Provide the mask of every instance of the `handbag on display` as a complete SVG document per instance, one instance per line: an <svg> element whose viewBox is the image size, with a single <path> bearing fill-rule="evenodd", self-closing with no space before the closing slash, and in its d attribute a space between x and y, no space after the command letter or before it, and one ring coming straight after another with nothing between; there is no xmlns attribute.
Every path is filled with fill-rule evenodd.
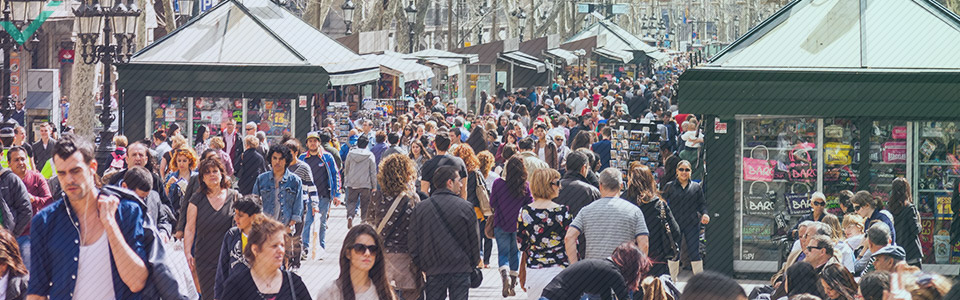
<svg viewBox="0 0 960 300"><path fill-rule="evenodd" d="M843 165L847 165L851 163L852 159L850 153L853 147L847 144L831 142L824 145L824 160L826 164ZM905 145L904 148L905 151Z"/></svg>
<svg viewBox="0 0 960 300"><path fill-rule="evenodd" d="M843 127L842 127L838 125L829 125L824 128L824 136L828 138L842 138L843 134Z"/></svg>
<svg viewBox="0 0 960 300"><path fill-rule="evenodd" d="M748 181L758 181L769 182L773 180L774 174L774 169L769 160L769 151L766 146L760 145L750 150L750 157L744 157L742 162L743 174L743 180ZM757 150L762 150L766 153L763 159L756 159L754 153Z"/></svg>
<svg viewBox="0 0 960 300"><path fill-rule="evenodd" d="M800 216L808 214L813 211L810 201L810 187L808 184L801 182L794 182L790 188L790 193L785 193L784 196L786 203L788 213L795 216L800 215ZM798 193L795 188L799 185L807 188L803 193Z"/></svg>
<svg viewBox="0 0 960 300"><path fill-rule="evenodd" d="M746 214L753 215L772 215L776 213L775 202L777 192L769 190L769 185L765 182L755 181L751 183L747 192L743 197L743 209ZM754 193L754 186L759 183L764 186L764 191L761 193Z"/></svg>
<svg viewBox="0 0 960 300"><path fill-rule="evenodd" d="M810 152L812 150L812 143L801 143L793 147L793 148L788 154L790 163L788 164L789 178L792 181L810 182L816 180L816 170L813 164L813 158Z"/></svg>

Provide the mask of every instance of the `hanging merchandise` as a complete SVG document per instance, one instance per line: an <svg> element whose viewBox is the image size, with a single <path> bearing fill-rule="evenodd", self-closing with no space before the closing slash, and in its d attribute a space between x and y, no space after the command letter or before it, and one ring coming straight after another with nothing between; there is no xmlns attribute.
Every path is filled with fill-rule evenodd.
<svg viewBox="0 0 960 300"><path fill-rule="evenodd" d="M765 182L759 181L755 181L751 183L747 192L743 197L744 213L751 215L774 215L777 211L775 205L776 197L776 191L771 191L768 184ZM758 184L758 183L763 185L764 188L763 192L757 193L754 192L754 186Z"/></svg>
<svg viewBox="0 0 960 300"><path fill-rule="evenodd" d="M786 193L784 196L789 214L795 216L808 214L812 212L812 207L810 201L810 187L808 184L800 182L794 182L790 188L790 193ZM802 193L795 191L798 185L805 188Z"/></svg>
<svg viewBox="0 0 960 300"><path fill-rule="evenodd" d="M796 145L789 154L789 159L790 163L788 164L789 178L792 181L811 182L816 180L816 170L813 163L812 149L815 145L811 143L801 143Z"/></svg>
<svg viewBox="0 0 960 300"><path fill-rule="evenodd" d="M907 146L906 142L897 141L899 142L886 142L883 144L882 157L884 163L906 163L907 157Z"/></svg>
<svg viewBox="0 0 960 300"><path fill-rule="evenodd" d="M951 253L950 240L949 232L946 230L940 230L934 237L935 261L938 264L945 264L949 262Z"/></svg>
<svg viewBox="0 0 960 300"><path fill-rule="evenodd" d="M852 146L846 144L840 143L833 142L824 144L824 160L826 164L841 165L849 165L852 161L850 154Z"/></svg>
<svg viewBox="0 0 960 300"><path fill-rule="evenodd" d="M743 181L760 181L769 182L773 180L774 176L773 168L769 160L765 160L769 157L769 151L767 147L763 145L760 145L753 148L750 152L750 157L743 157ZM757 150L762 150L765 154L762 156L766 159L756 159L753 152Z"/></svg>
<svg viewBox="0 0 960 300"><path fill-rule="evenodd" d="M826 126L824 129L824 136L827 138L834 138L838 139L843 137L843 127L839 125L829 125L831 126Z"/></svg>

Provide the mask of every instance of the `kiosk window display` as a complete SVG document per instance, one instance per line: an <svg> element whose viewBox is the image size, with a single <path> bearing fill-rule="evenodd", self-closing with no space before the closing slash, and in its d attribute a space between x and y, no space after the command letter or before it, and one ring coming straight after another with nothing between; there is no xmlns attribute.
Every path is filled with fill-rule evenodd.
<svg viewBox="0 0 960 300"><path fill-rule="evenodd" d="M152 117L152 129L155 130L169 127L170 124L175 122L180 124L182 128L186 125L187 117L186 118L189 105L187 97L155 97L153 100L151 113ZM187 130L182 130L183 134L187 135ZM152 131L148 133L152 135Z"/></svg>
<svg viewBox="0 0 960 300"><path fill-rule="evenodd" d="M193 99L194 101L194 106L193 123L195 128L201 125L206 125L211 131L211 135L218 133L222 130L224 123L231 119L241 122L243 121L242 109L243 107L243 99L201 97L197 97ZM241 123L240 131L243 128Z"/></svg>
<svg viewBox="0 0 960 300"><path fill-rule="evenodd" d="M857 191L866 190L885 203L889 198L892 180L902 176L910 181L912 200L920 212L921 232L919 236L924 253L923 266L924 271L956 275L960 270L960 226L954 226L953 216L959 212L953 203L953 198L960 198L957 187L960 174L960 122L885 120L861 120L841 118L738 116L741 130L737 137L739 148L737 160L735 198L736 206L734 269L738 272L775 272L790 250L793 241L786 237L800 217L813 211L809 201L812 192L821 191L828 197L827 213L842 214L836 201L837 196L841 190Z"/></svg>
<svg viewBox="0 0 960 300"><path fill-rule="evenodd" d="M247 115L246 122L252 122L257 123L257 130L265 132L268 141L279 141L282 137L284 133L290 133L290 126L293 117L292 104L290 99L252 99L247 102Z"/></svg>

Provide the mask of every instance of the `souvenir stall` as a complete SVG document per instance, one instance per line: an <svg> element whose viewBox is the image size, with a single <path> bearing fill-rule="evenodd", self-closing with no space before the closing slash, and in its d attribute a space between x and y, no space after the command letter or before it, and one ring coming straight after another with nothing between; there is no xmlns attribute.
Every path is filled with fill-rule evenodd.
<svg viewBox="0 0 960 300"><path fill-rule="evenodd" d="M678 94L681 112L706 115L705 159L710 167L706 175L708 207L713 219L708 227L706 268L726 273L775 273L792 243L784 238L799 217L811 211L810 193L821 190L828 198L828 212L842 214L835 199L840 191L868 191L883 202L889 199L893 178L906 178L911 186L910 194L921 215L924 271L945 274L960 273L960 231L952 219L960 207L951 207L951 199L960 196L956 187L960 162L960 121L960 55L953 50L960 46L960 19L934 1L866 1L838 7L833 0L821 4L810 1L793 1L704 65L686 71L680 76ZM852 18L846 31L818 26L837 12ZM891 26L904 23L916 24L910 28L924 28L924 32L894 31ZM805 37L831 35L830 40L813 43ZM943 56L920 55L924 53L943 53ZM733 260L724 257L733 252Z"/></svg>
<svg viewBox="0 0 960 300"><path fill-rule="evenodd" d="M408 60L409 56L402 54L388 51L381 54L369 54L361 56L365 59L378 63L380 66L380 77L376 98L390 99L391 98L398 99L415 91L415 87L419 87L419 83L423 82L434 77L433 72L429 67L419 64L414 61Z"/></svg>
<svg viewBox="0 0 960 300"><path fill-rule="evenodd" d="M118 87L122 92L123 125L121 132L133 140L147 137L152 131L170 122L177 122L185 126L184 134L191 142L197 126L208 125L216 133L226 121L253 122L273 140L288 132L301 139L312 129L315 101L329 88L375 81L379 75L377 65L365 60L269 0L228 1L222 2L165 37L141 50L126 64L118 66ZM257 45L259 51L246 51L247 45ZM132 117L145 114L147 118ZM222 28L214 32L209 28Z"/></svg>
<svg viewBox="0 0 960 300"><path fill-rule="evenodd" d="M594 59L589 59L583 62L591 72L593 77L605 77L611 80L615 77L622 78L636 78L642 71L647 70L657 61L664 61L669 60L669 56L659 51L654 47L647 44L610 20L600 20L568 39L564 44L569 44L573 42L590 38L594 38L589 55ZM561 47L568 50L568 47Z"/></svg>
<svg viewBox="0 0 960 300"><path fill-rule="evenodd" d="M629 172L630 163L638 161L649 167L654 173L661 164L660 149L660 136L657 131L657 124L651 123L642 123L630 122L614 125L611 132L611 156L610 166L619 168L626 177Z"/></svg>
<svg viewBox="0 0 960 300"><path fill-rule="evenodd" d="M461 91L466 90L464 77L466 76L464 66L480 62L477 54L461 54L435 49L426 49L409 54L405 59L415 60L424 65L431 67L435 75L428 91L432 90L439 97L443 100L453 99L458 107L462 109L467 109L467 104L464 96Z"/></svg>

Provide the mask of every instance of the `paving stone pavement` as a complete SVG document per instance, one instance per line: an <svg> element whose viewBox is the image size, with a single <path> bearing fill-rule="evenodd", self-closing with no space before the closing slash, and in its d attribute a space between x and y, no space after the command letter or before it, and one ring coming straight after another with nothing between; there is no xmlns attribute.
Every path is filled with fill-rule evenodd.
<svg viewBox="0 0 960 300"><path fill-rule="evenodd" d="M338 256L345 236L347 232L346 210L342 205L331 209L328 225L326 241L327 248L321 255L322 259L304 261L301 268L298 272L301 276L315 299L325 299L319 292L320 288L336 279L339 275L339 265ZM470 290L470 299L527 299L527 295L518 286L516 296L505 298L501 297L501 286L496 265L496 246L491 257L491 267L484 270L484 281L480 288ZM747 293L762 282L756 281L740 281ZM690 271L685 271L680 275L681 279L677 286L682 290L685 280L691 276Z"/></svg>

